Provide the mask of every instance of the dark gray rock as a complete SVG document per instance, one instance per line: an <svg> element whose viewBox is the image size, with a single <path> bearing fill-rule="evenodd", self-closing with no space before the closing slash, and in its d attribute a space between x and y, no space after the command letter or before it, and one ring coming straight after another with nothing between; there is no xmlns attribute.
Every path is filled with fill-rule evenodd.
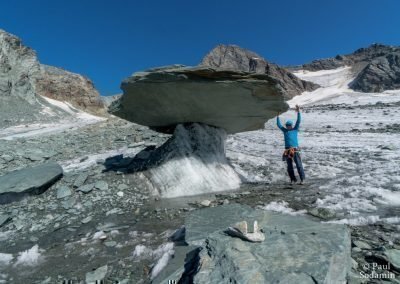
<svg viewBox="0 0 400 284"><path fill-rule="evenodd" d="M296 69L302 69L312 71L335 69L339 67L348 66L353 66L358 64L366 66L366 64L379 57L385 56L391 53L396 52L400 52L400 47L384 45L380 44L373 44L368 47L359 49L352 53L344 55L338 55L334 57L330 58L315 60L310 63L295 67L290 67L291 70Z"/></svg>
<svg viewBox="0 0 400 284"><path fill-rule="evenodd" d="M90 222L93 218L92 216L89 216L81 220L82 225L83 224L86 224Z"/></svg>
<svg viewBox="0 0 400 284"><path fill-rule="evenodd" d="M194 211L185 221L186 231L186 242L190 245L200 245L201 249L186 258L185 272L181 273L177 270L173 277L180 277L181 283L346 283L346 278L351 269L351 262L350 249L351 243L349 230L345 225L327 224L316 222L302 216L293 216L253 209L247 206L239 205L226 205ZM260 227L265 231L266 241L259 243L250 243L222 234L225 228L241 220L245 220L249 222L258 221Z"/></svg>
<svg viewBox="0 0 400 284"><path fill-rule="evenodd" d="M351 83L350 87L355 90L363 92L382 92L386 90L400 89L400 52L398 53L391 53L378 58L369 63L358 75L355 80Z"/></svg>
<svg viewBox="0 0 400 284"><path fill-rule="evenodd" d="M61 206L65 209L69 209L73 207L76 201L74 198L70 198L66 199L65 201L65 199L61 202Z"/></svg>
<svg viewBox="0 0 400 284"><path fill-rule="evenodd" d="M1 227L11 220L11 216L10 215L2 214L0 216L0 227Z"/></svg>
<svg viewBox="0 0 400 284"><path fill-rule="evenodd" d="M119 107L113 114L130 121L150 127L155 130L166 133L172 133L176 125L195 122L209 125L225 129L229 133L235 133L263 128L266 121L276 116L276 113L285 111L289 108L285 101L293 96L281 87L278 80L266 74L259 74L206 67L195 67L169 66L136 73L123 81L121 87L124 93L119 102Z"/></svg>
<svg viewBox="0 0 400 284"><path fill-rule="evenodd" d="M100 181L96 181L95 186L96 189L103 190L108 190L109 186L107 182L102 180L98 180Z"/></svg>
<svg viewBox="0 0 400 284"><path fill-rule="evenodd" d="M94 183L90 183L92 184L88 184L81 186L75 190L77 191L85 193L85 194L90 192L94 189L95 185Z"/></svg>
<svg viewBox="0 0 400 284"><path fill-rule="evenodd" d="M88 178L88 174L86 173L82 173L80 174L79 174L74 182L73 186L76 188L77 188L83 185L87 179Z"/></svg>
<svg viewBox="0 0 400 284"><path fill-rule="evenodd" d="M122 95L123 94L116 94L118 95L106 96L102 96L100 97L103 102L104 105L111 111L118 105L118 101Z"/></svg>
<svg viewBox="0 0 400 284"><path fill-rule="evenodd" d="M345 66L351 66L353 72L356 76L355 80L350 85L351 88L357 91L366 92L382 92L386 90L400 89L400 47L396 46L391 46L379 44L373 44L366 48L361 48L350 54L344 55L338 55L333 58L322 59L313 61L310 63L295 67L290 67L291 70L303 69L305 70L314 71L334 69Z"/></svg>
<svg viewBox="0 0 400 284"><path fill-rule="evenodd" d="M331 58L316 60L312 61L311 63L305 64L298 68L291 68L294 69L302 69L310 71L328 70L333 69L334 69L345 66L347 64L346 63L343 59L343 57L338 57L336 58Z"/></svg>
<svg viewBox="0 0 400 284"><path fill-rule="evenodd" d="M58 199L61 199L66 197L72 195L72 192L70 188L66 186L59 186L61 187L57 188L57 192L56 195Z"/></svg>
<svg viewBox="0 0 400 284"><path fill-rule="evenodd" d="M319 87L316 84L306 81L300 79L284 68L269 62L256 53L235 45L218 45L207 54L201 61L200 66L209 66L215 68L219 68L238 71L249 72L253 72L261 74L266 74L277 80L278 84L292 97L300 94L305 91L311 91Z"/></svg>
<svg viewBox="0 0 400 284"><path fill-rule="evenodd" d="M361 249L364 249L369 250L373 248L367 243L363 241L359 240L354 240L353 243L355 246Z"/></svg>
<svg viewBox="0 0 400 284"><path fill-rule="evenodd" d="M385 255L388 259L390 263L393 267L393 268L399 272L400 272L400 250L394 249L390 249L384 252Z"/></svg>
<svg viewBox="0 0 400 284"><path fill-rule="evenodd" d="M55 163L47 163L38 166L26 168L9 173L0 177L0 204L7 203L17 200L28 194L40 194L47 190L54 183L63 176L63 170L61 166Z"/></svg>
<svg viewBox="0 0 400 284"><path fill-rule="evenodd" d="M331 219L335 217L335 213L332 211L328 209L324 208L313 208L309 210L308 209L308 213L313 216L316 217L326 220L327 220Z"/></svg>

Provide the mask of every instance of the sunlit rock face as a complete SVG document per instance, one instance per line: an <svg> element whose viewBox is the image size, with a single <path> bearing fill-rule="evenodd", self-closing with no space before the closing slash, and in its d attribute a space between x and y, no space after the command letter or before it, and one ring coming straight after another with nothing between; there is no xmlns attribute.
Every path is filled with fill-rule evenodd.
<svg viewBox="0 0 400 284"><path fill-rule="evenodd" d="M105 110L104 104L100 97L99 93L95 88L93 82L88 78L79 74L73 73L60 68L41 64L42 71L36 82L36 88L37 94L54 99L71 103L75 107L79 109L98 114L102 114Z"/></svg>
<svg viewBox="0 0 400 284"><path fill-rule="evenodd" d="M35 96L35 79L38 74L40 74L40 64L37 59L35 51L28 47L23 45L20 39L0 29L0 98L9 98L11 97L20 98L32 103L36 101Z"/></svg>
<svg viewBox="0 0 400 284"><path fill-rule="evenodd" d="M27 113L33 114L40 108L41 96L67 102L80 109L96 113L103 113L105 109L101 99L91 80L79 74L69 72L60 68L45 65L40 63L34 50L27 46L25 46L20 38L5 31L0 29L0 102L1 100L0 111L7 112L11 109L16 112Z"/></svg>
<svg viewBox="0 0 400 284"><path fill-rule="evenodd" d="M222 129L202 124L195 123L184 125L180 124L176 128L172 137L164 144L160 147L148 153L147 159L142 160L136 159L130 169L136 173L141 172L140 176L146 180L153 194L159 196L168 198L172 197L196 195L205 193L236 189L240 187L241 180L239 176L233 169L228 162L225 156L225 150L226 132Z"/></svg>
<svg viewBox="0 0 400 284"><path fill-rule="evenodd" d="M288 107L285 100L291 98L275 79L265 74L259 74L202 67L169 66L137 73L123 81L121 86L123 93L118 105L113 112L117 116L142 125L148 126L157 131L168 133L172 133L176 125L195 122L209 125L224 129L228 134L254 130L263 128L266 121L275 116L277 112L285 112Z"/></svg>

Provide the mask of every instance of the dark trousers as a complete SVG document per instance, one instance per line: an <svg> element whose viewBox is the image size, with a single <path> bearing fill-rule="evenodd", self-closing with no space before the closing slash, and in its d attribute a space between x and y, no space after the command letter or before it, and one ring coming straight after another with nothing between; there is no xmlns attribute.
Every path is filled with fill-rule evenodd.
<svg viewBox="0 0 400 284"><path fill-rule="evenodd" d="M297 180L297 179L295 175L293 165L293 161L295 162L298 173L300 177L301 181L304 181L305 177L304 171L300 155L298 152L295 152L295 154L293 158L286 157L287 166L287 170L290 178L292 182L296 182Z"/></svg>

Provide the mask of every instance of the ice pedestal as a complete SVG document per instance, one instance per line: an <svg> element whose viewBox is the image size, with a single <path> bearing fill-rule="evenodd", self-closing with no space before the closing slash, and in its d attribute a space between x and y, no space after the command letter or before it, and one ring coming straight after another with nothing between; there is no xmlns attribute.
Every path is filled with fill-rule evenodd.
<svg viewBox="0 0 400 284"><path fill-rule="evenodd" d="M220 191L238 189L240 186L241 180L240 176L236 173L229 163L225 155L225 144L227 134L223 129L197 123L183 124L177 126L171 138L164 144L158 148L151 151L149 157L144 162L134 163L132 170L136 172L142 173L141 177L146 179L153 195L169 198L183 196L188 196Z"/></svg>

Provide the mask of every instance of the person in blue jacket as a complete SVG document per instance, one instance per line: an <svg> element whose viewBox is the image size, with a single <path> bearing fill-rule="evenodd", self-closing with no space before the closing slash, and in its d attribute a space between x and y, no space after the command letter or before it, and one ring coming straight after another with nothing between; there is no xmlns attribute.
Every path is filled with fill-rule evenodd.
<svg viewBox="0 0 400 284"><path fill-rule="evenodd" d="M305 179L305 175L299 151L298 134L301 118L300 107L296 104L297 120L293 127L293 121L291 120L286 121L285 126L287 127L283 127L280 121L279 117L280 113L278 113L277 120L277 125L279 129L283 132L284 136L285 146L285 150L283 156L283 160L287 161L287 171L290 178L292 184L298 181L295 175L293 165L293 160L296 165L297 170L301 181L299 184L303 184Z"/></svg>

